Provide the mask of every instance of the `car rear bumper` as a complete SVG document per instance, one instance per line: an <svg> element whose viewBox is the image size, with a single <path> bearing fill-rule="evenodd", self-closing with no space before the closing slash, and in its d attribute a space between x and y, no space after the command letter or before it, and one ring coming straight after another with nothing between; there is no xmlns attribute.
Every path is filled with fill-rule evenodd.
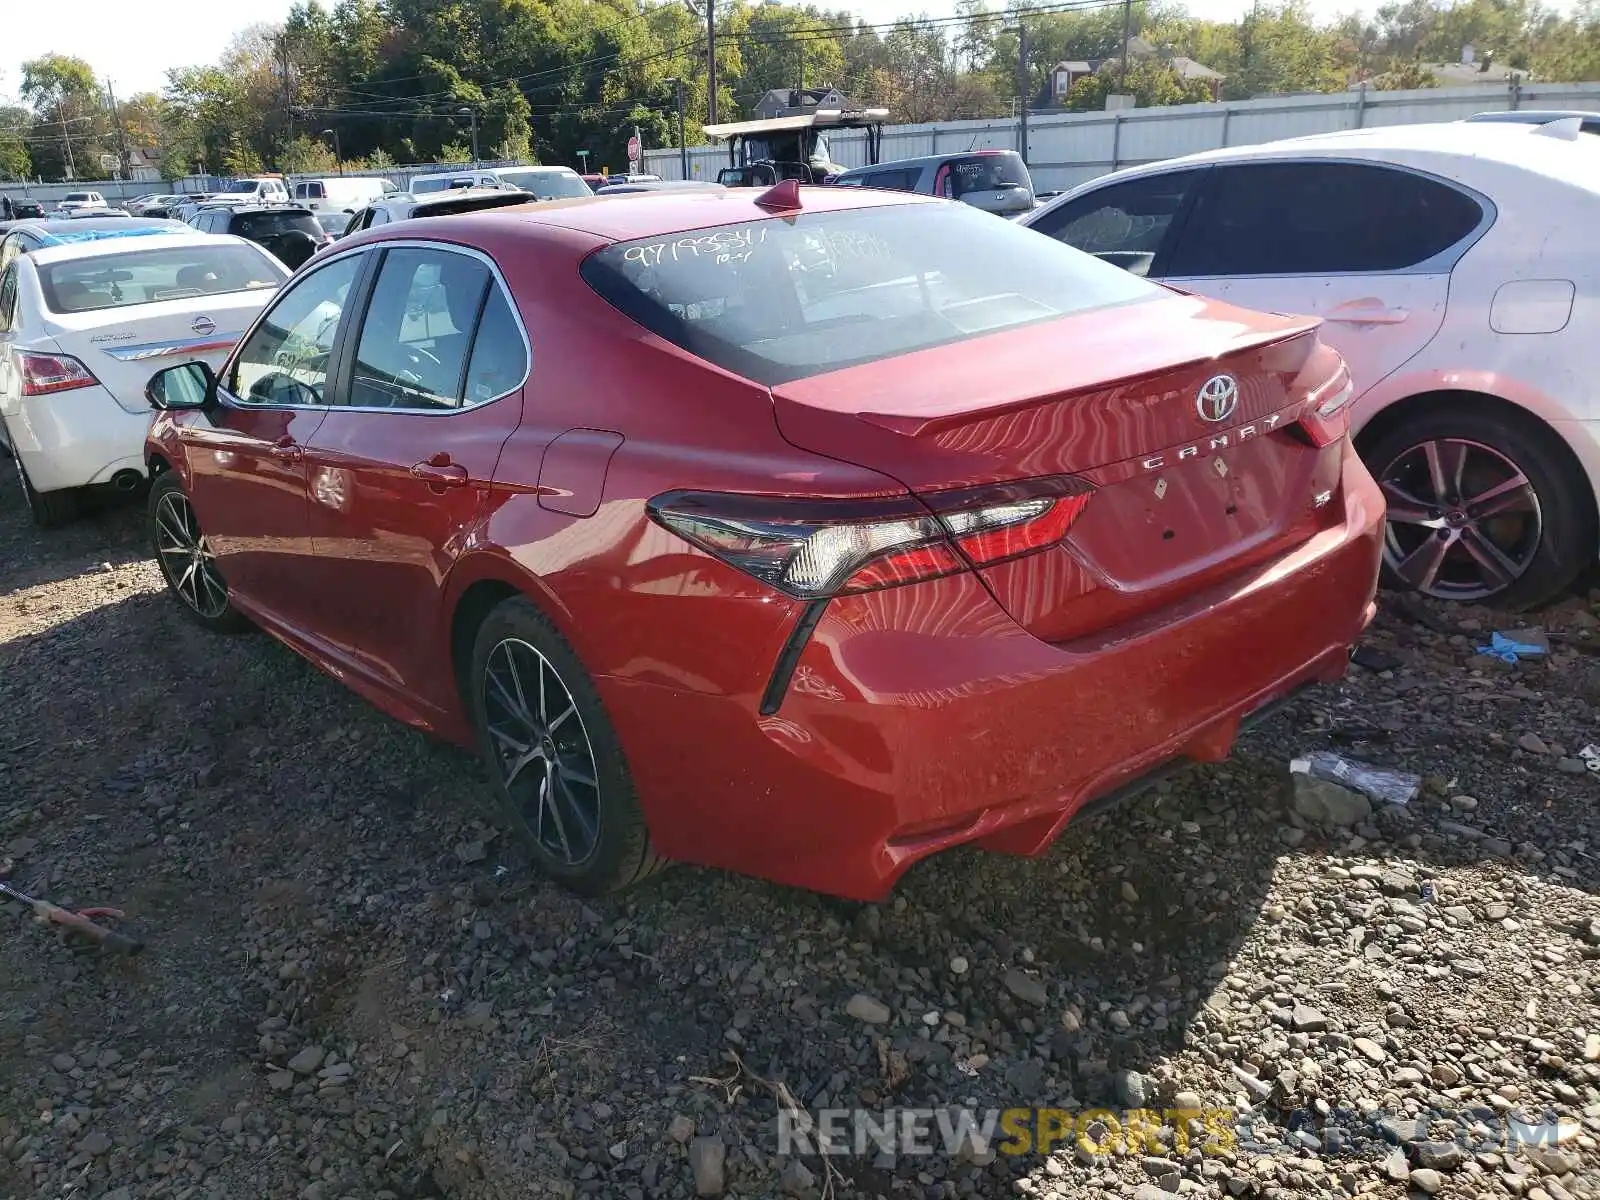
<svg viewBox="0 0 1600 1200"><path fill-rule="evenodd" d="M1384 507L1379 491L1348 447L1342 464L1341 517L1295 549L1136 625L1059 646L1039 641L1009 619L973 574L833 600L806 645L779 710L763 717L756 696L715 696L607 676L598 682L623 744L657 849L665 855L859 899L881 900L912 862L965 842L1017 854L1039 854L1083 807L1174 764L1225 758L1244 719L1303 687L1343 676L1351 647L1373 615Z"/></svg>
<svg viewBox="0 0 1600 1200"><path fill-rule="evenodd" d="M145 475L143 448L150 421L150 412L131 413L122 407L102 385L22 400L16 411L5 415L8 433L36 491L45 492L108 483L119 473L130 469Z"/></svg>

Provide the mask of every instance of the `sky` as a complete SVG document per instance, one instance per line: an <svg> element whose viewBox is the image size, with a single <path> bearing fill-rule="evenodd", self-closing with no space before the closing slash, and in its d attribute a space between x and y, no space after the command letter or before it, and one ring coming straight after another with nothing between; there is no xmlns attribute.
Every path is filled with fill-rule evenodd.
<svg viewBox="0 0 1600 1200"><path fill-rule="evenodd" d="M14 98L21 81L21 63L45 53L57 52L85 59L119 96L161 89L168 68L214 62L237 31L253 23L282 21L293 0L219 0L163 6L119 0L75 0L61 6L39 0L12 0L0 36L0 97ZM826 8L849 7L870 22L883 22L921 12L940 17L954 12L955 0L828 0ZM1250 0L1189 0L1186 7L1196 16L1212 19L1235 19L1250 7ZM1357 0L1312 0L1311 8L1318 19L1329 19L1341 12L1377 6Z"/></svg>

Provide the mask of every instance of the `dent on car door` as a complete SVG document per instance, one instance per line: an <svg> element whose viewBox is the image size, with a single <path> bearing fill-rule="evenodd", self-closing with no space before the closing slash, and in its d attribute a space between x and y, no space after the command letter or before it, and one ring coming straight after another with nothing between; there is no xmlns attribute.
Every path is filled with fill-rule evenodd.
<svg viewBox="0 0 1600 1200"><path fill-rule="evenodd" d="M1328 161L1234 163L1214 168L1198 195L1167 265L1167 283L1254 309L1323 317L1323 337L1347 359L1359 396L1426 347L1443 323L1451 269L1486 217L1481 203L1460 188L1423 174L1383 164Z"/></svg>
<svg viewBox="0 0 1600 1200"><path fill-rule="evenodd" d="M1029 224L1031 228L1143 277L1160 278L1172 245L1186 215L1189 202L1204 169L1146 175L1108 184L1073 198L1044 213Z"/></svg>
<svg viewBox="0 0 1600 1200"><path fill-rule="evenodd" d="M230 361L219 389L221 402L215 410L186 417L178 430L187 469L187 487L197 516L239 607L292 628L304 628L317 603L307 590L312 552L306 483L305 442L325 418L342 331L366 255L354 254L331 261L293 282L277 296Z"/></svg>
<svg viewBox="0 0 1600 1200"><path fill-rule="evenodd" d="M326 635L345 659L389 692L399 692L426 724L454 705L453 680L442 640L428 635L438 628L443 583L486 505L502 447L522 418L522 384L528 364L524 335L504 286L481 255L440 246L401 245L382 251L345 367L348 383L307 445L312 527Z"/></svg>

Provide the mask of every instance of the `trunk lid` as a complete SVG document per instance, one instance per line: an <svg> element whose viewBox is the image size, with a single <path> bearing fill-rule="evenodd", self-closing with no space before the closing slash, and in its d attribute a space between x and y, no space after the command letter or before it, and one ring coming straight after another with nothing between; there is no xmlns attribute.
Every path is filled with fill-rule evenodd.
<svg viewBox="0 0 1600 1200"><path fill-rule="evenodd" d="M156 371L188 361L202 360L218 370L246 328L276 292L273 288L256 289L76 313L48 313L45 328L65 352L78 358L111 393L119 405L129 412L146 411L145 386Z"/></svg>
<svg viewBox="0 0 1600 1200"><path fill-rule="evenodd" d="M1061 544L1038 554L985 568L980 574L1015 620L1047 640L1064 640L1134 617L1309 537L1319 525L1314 497L1336 486L1339 446L1318 449L1295 427L1309 392L1338 360L1318 344L1317 320L1256 313L1197 297L1172 295L1145 303L1097 310L784 384L772 389L778 423L786 438L801 447L892 475L915 494L1069 473L1094 484L1096 492ZM1203 402L1201 391L1220 376L1233 381L1231 410L1222 384Z"/></svg>

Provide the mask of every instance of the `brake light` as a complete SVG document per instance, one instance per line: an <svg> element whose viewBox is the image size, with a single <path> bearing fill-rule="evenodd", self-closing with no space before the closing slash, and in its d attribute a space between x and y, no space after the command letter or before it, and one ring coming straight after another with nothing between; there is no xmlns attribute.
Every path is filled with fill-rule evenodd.
<svg viewBox="0 0 1600 1200"><path fill-rule="evenodd" d="M1082 481L1061 477L958 492L931 493L918 500L908 497L858 501L780 499L724 494L675 492L651 500L649 512L657 522L708 553L798 599L809 600L880 589L943 576L1036 552L1059 542L1086 505L1092 493Z"/></svg>
<svg viewBox="0 0 1600 1200"><path fill-rule="evenodd" d="M97 385L99 381L77 358L65 354L50 355L23 351L16 354L21 378L21 395L26 396L43 396Z"/></svg>

